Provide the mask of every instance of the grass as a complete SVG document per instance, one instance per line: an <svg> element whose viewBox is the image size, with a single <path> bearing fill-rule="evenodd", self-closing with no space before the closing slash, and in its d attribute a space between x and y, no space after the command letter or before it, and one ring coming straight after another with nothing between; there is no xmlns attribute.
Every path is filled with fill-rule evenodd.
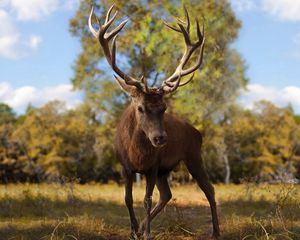
<svg viewBox="0 0 300 240"><path fill-rule="evenodd" d="M124 188L115 184L103 185L96 184L80 185L70 183L62 185L56 184L32 184L0 185L0 240L33 240L37 239L52 240L96 240L118 240L129 239L129 219L124 202ZM262 239L271 240L300 239L300 186L292 185L258 185L249 184L245 185L215 185L220 218L222 235L224 240L239 240ZM202 192L194 185L172 186L173 198L164 211L154 221L152 225L152 232L156 239L176 239L185 240L196 239L205 240L209 239L211 227L209 206ZM144 185L140 187L135 186L134 190L135 208L139 220L143 219L144 215L143 205ZM158 200L158 194L155 190L154 200Z"/></svg>

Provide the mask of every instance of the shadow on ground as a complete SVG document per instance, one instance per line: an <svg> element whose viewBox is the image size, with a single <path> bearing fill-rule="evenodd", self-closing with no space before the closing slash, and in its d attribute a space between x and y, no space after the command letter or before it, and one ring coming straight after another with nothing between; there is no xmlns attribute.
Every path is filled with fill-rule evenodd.
<svg viewBox="0 0 300 240"><path fill-rule="evenodd" d="M81 199L73 198L66 201L57 200L53 200L43 197L32 197L28 196L23 199L2 199L0 202L0 217L1 221L0 228L0 239L22 240L49 239L53 240L70 239L90 239L101 240L105 239L114 240L118 240L129 239L129 219L126 206L102 200L94 201L86 201ZM158 239L208 239L207 233L210 232L210 209L206 206L197 206L181 207L171 203L153 223L152 228L153 235ZM143 220L144 214L144 210L140 202L134 207L139 221ZM201 227L202 231L198 232Z"/></svg>
<svg viewBox="0 0 300 240"><path fill-rule="evenodd" d="M38 239L63 240L67 239L84 240L120 240L129 239L129 220L127 210L124 205L102 200L90 201L75 198L71 198L65 201L48 199L42 196L28 196L22 199L2 199L0 202L0 240L33 240ZM199 205L181 206L171 202L163 212L152 224L152 231L155 239L190 240L194 239L201 240L208 240L211 228L210 215L210 210L208 206ZM264 229L258 224L265 224L263 223L254 222L274 215L277 206L270 202L263 199L257 200L241 200L224 201L219 204L219 209L221 217L221 226L224 240L237 240L249 237L245 239L264 239ZM293 233L283 232L280 226L274 226L271 229L266 223L265 230L273 234L274 239L291 239L296 240L300 239L300 226L296 225L289 229ZM292 223L300 220L299 205L297 209L293 203L286 203L282 209L285 219ZM138 203L135 208L139 222L144 216L144 210L141 203ZM239 223L240 219L247 219L251 219L247 222ZM282 236L287 233L287 237Z"/></svg>
<svg viewBox="0 0 300 240"><path fill-rule="evenodd" d="M281 204L263 199L254 200L248 199L249 200L243 199L238 199L233 201L222 201L219 205L220 210L221 210L223 215L229 215L234 214L237 216L246 217L253 216L263 218L263 217L272 216L270 215L277 216L279 209L285 220L291 220L295 221L300 220L300 206L298 202L292 201L288 201L282 204Z"/></svg>

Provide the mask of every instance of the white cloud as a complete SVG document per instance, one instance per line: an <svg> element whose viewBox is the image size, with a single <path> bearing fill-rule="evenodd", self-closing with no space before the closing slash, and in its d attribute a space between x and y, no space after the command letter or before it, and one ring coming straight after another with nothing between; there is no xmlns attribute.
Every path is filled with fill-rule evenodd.
<svg viewBox="0 0 300 240"><path fill-rule="evenodd" d="M286 102L290 102L291 103L296 107L300 108L300 88L298 87L292 86L288 86L290 87L285 87L282 91L283 95L282 97Z"/></svg>
<svg viewBox="0 0 300 240"><path fill-rule="evenodd" d="M262 6L263 10L281 20L294 21L300 21L300 0L262 0Z"/></svg>
<svg viewBox="0 0 300 240"><path fill-rule="evenodd" d="M11 0L1 0L0 3L0 8L2 8L8 5L10 1Z"/></svg>
<svg viewBox="0 0 300 240"><path fill-rule="evenodd" d="M3 10L0 9L0 57L6 57L4 58L14 59L18 57L19 55L19 51L18 53L17 47L19 40L20 37L8 13Z"/></svg>
<svg viewBox="0 0 300 240"><path fill-rule="evenodd" d="M64 5L63 3L63 8L67 10L71 11L75 9L79 6L80 2L80 0L65 0Z"/></svg>
<svg viewBox="0 0 300 240"><path fill-rule="evenodd" d="M42 42L42 38L40 36L36 35L31 35L29 39L29 47L33 49L37 49L41 42Z"/></svg>
<svg viewBox="0 0 300 240"><path fill-rule="evenodd" d="M235 9L235 10L240 12L247 11L254 9L256 5L254 1L255 0L230 0L230 1L232 5L233 9Z"/></svg>
<svg viewBox="0 0 300 240"><path fill-rule="evenodd" d="M34 34L21 34L20 30L17 28L18 24L17 25L18 21L37 21L41 20L56 11L60 9L67 10L73 10L77 7L80 2L79 0L11 0L0 0L0 58L17 59L27 55L30 49L37 49L41 43L43 39L39 36Z"/></svg>
<svg viewBox="0 0 300 240"><path fill-rule="evenodd" d="M57 9L59 5L59 1L57 0L25 0L27 1L21 0L10 0L10 5L13 10L16 14L18 20L26 21L31 20L39 20L43 17L49 15Z"/></svg>
<svg viewBox="0 0 300 240"><path fill-rule="evenodd" d="M81 103L81 93L79 92L72 91L72 86L69 84L61 84L56 86L50 87L46 87L39 89L35 87L31 86L26 86L14 89L9 83L5 82L0 82L0 102L3 102L9 105L16 111L20 113L24 112L26 108L29 104L38 107L43 105L50 101L57 100L65 102L68 109L72 109Z"/></svg>
<svg viewBox="0 0 300 240"><path fill-rule="evenodd" d="M256 102L262 100L266 100L271 102L278 106L283 107L288 106L286 105L291 104L296 111L300 113L300 87L293 86L289 86L282 89L266 86L265 86L258 84L251 84L247 86L248 90L243 92L240 98L239 102L245 107L251 109L253 109L255 101Z"/></svg>

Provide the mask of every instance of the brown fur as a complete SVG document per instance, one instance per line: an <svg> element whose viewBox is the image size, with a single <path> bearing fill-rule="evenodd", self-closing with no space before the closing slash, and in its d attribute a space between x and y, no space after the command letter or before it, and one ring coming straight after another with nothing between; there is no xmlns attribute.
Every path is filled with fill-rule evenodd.
<svg viewBox="0 0 300 240"><path fill-rule="evenodd" d="M167 181L168 173L174 169L181 160L186 164L187 168L198 184L205 193L211 206L213 222L213 236L217 239L219 235L219 230L216 207L213 188L209 181L203 165L200 152L202 141L202 137L199 131L188 123L170 114L161 112L165 105L163 98L163 94L156 93L146 94L139 92L135 92L131 103L124 112L118 124L115 142L115 147L117 155L124 169L124 174L126 185L126 194L125 199L129 212L131 220L132 234L144 233L145 239L148 239L150 231L150 222L162 209L171 198L171 193ZM135 173L145 174L147 185L145 199L145 208L147 212L147 218L138 226L132 205L132 182ZM167 133L167 141L165 145L159 146L154 145L150 138L153 137L153 131L157 134ZM156 207L150 212L152 204L151 196L155 183L160 191L160 200ZM141 113L138 108L151 110L152 115L147 115L145 111Z"/></svg>

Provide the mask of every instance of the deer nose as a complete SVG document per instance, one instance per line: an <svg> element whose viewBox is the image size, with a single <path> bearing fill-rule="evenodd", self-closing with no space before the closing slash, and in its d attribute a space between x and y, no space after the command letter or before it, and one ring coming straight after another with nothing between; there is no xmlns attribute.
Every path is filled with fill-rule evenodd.
<svg viewBox="0 0 300 240"><path fill-rule="evenodd" d="M156 145L164 145L167 141L167 136L165 133L164 135L156 136L154 137L154 141Z"/></svg>

